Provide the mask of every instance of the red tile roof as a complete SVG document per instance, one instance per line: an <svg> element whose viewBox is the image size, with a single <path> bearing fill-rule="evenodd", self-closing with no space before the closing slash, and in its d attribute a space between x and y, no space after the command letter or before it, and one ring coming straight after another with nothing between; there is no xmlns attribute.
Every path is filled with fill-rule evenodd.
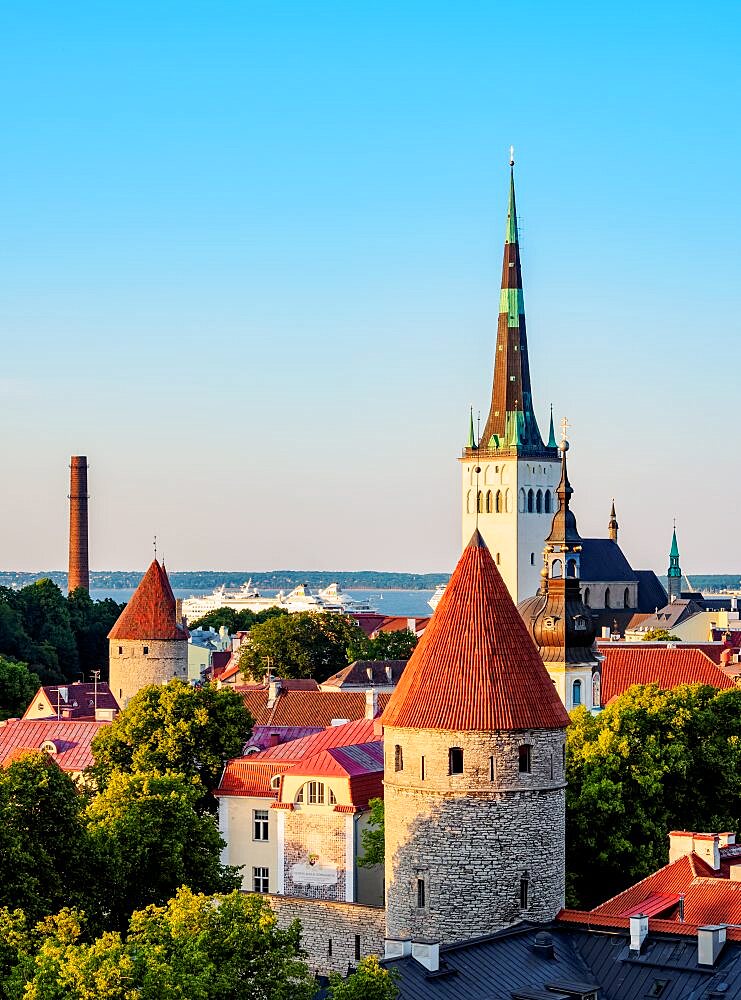
<svg viewBox="0 0 741 1000"><path fill-rule="evenodd" d="M93 764L91 744L94 737L101 727L108 724L104 722L84 721L48 720L12 720L0 723L0 766L5 766L23 752L40 750L44 742L51 741L57 746L57 752L53 757L62 770L70 772L80 772Z"/></svg>
<svg viewBox="0 0 741 1000"><path fill-rule="evenodd" d="M606 705L611 699L621 694L634 684L645 684L656 683L663 689L670 689L682 684L706 684L722 689L733 688L734 684L702 650L696 648L643 646L641 642L612 646L606 645L599 647L605 658L602 667L602 704Z"/></svg>
<svg viewBox="0 0 741 1000"><path fill-rule="evenodd" d="M588 911L561 910L556 918L558 922L580 925L591 929L595 929L600 927L629 929L629 917L624 917L600 914ZM698 925L686 922L682 923L671 920L649 918L649 933L665 933L695 937L697 935ZM727 927L726 932L727 940L741 941L741 928Z"/></svg>
<svg viewBox="0 0 741 1000"><path fill-rule="evenodd" d="M275 775L284 773L291 768L293 762L287 761L278 762L272 761L260 761L256 755L231 760L227 763L218 788L214 794L218 796L222 795L235 796L252 796L272 798L277 798L277 790L271 787L271 780Z"/></svg>
<svg viewBox="0 0 741 1000"><path fill-rule="evenodd" d="M258 726L274 726L329 727L334 719L358 720L365 717L366 701L364 691L300 691L290 690L281 692L272 707L268 707L269 691L263 688L240 690L240 694ZM379 710L385 706L390 698L390 694L379 694L378 699Z"/></svg>
<svg viewBox="0 0 741 1000"><path fill-rule="evenodd" d="M378 741L348 746L329 748L302 760L293 766L292 773L310 777L353 777L372 772L383 772L384 764L383 743Z"/></svg>
<svg viewBox="0 0 741 1000"><path fill-rule="evenodd" d="M165 569L155 559L150 566L133 595L107 637L114 640L185 640L188 636L187 630L176 621L176 602Z"/></svg>
<svg viewBox="0 0 741 1000"><path fill-rule="evenodd" d="M324 729L318 733L299 738L267 749L258 755L260 760L285 760L298 761L328 749L381 741L381 737L376 737L374 720L362 719Z"/></svg>
<svg viewBox="0 0 741 1000"><path fill-rule="evenodd" d="M296 741L305 737L324 731L323 727L290 727L268 726L254 726L250 738L245 747L245 753L249 747L254 751L259 750L265 750L277 745L292 741Z"/></svg>
<svg viewBox="0 0 741 1000"><path fill-rule="evenodd" d="M566 728L569 718L535 646L478 530L462 555L431 620L412 655L381 719L384 726L422 729L483 731Z"/></svg>

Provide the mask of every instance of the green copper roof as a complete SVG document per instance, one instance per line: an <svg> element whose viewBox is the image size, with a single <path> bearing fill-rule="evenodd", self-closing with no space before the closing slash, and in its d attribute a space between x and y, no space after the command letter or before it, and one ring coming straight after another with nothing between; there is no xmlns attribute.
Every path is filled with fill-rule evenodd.
<svg viewBox="0 0 741 1000"><path fill-rule="evenodd" d="M672 542L670 552L670 557L674 557L679 558L679 552L677 540L676 535L676 529L673 530Z"/></svg>
<svg viewBox="0 0 741 1000"><path fill-rule="evenodd" d="M517 219L516 214L514 179L514 175L513 168L511 168L510 175L510 185L508 210L505 239L505 243L510 244L518 243Z"/></svg>
<svg viewBox="0 0 741 1000"><path fill-rule="evenodd" d="M508 314L508 326L516 328L519 326L519 317L524 314L524 297L522 288L502 288L500 294L500 305L499 310L500 314Z"/></svg>
<svg viewBox="0 0 741 1000"><path fill-rule="evenodd" d="M471 406L470 413L470 422L467 446L469 448L476 449L476 442L474 430L473 409Z"/></svg>
<svg viewBox="0 0 741 1000"><path fill-rule="evenodd" d="M550 410L550 415L549 436L547 446L549 448L557 448L557 443L555 437L554 425L553 420L553 409L552 404Z"/></svg>

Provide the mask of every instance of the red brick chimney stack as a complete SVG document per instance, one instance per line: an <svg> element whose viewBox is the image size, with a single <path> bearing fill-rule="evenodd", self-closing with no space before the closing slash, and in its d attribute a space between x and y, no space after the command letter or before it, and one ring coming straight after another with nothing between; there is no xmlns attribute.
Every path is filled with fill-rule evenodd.
<svg viewBox="0 0 741 1000"><path fill-rule="evenodd" d="M68 593L72 593L75 589L82 587L89 591L88 534L88 504L87 473L88 465L86 456L72 456L70 463L70 517L69 550Z"/></svg>

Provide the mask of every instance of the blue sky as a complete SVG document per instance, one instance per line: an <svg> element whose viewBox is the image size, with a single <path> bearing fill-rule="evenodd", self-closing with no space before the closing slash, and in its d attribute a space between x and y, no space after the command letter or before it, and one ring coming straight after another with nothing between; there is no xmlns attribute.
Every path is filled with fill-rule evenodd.
<svg viewBox="0 0 741 1000"><path fill-rule="evenodd" d="M62 4L30 1L0 7L0 337L0 409L4 442L0 566L55 569L66 565L67 461L73 452L90 458L93 569L145 566L156 531L171 568L365 568L445 571L459 551L459 454L470 404L486 411L495 338L510 142L515 144L526 308L535 401L542 424L550 403L571 421L573 501L583 534L603 533L614 494L625 548L635 565L665 569L674 515L686 572L741 572L737 547L735 429L741 332L738 57L741 15L737 5L491 3L193 3Z"/></svg>

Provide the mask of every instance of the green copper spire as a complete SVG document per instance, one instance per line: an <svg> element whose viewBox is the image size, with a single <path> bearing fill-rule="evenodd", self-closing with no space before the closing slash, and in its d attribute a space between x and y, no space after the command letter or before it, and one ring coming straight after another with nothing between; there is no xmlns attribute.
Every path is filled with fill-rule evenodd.
<svg viewBox="0 0 741 1000"><path fill-rule="evenodd" d="M678 565L679 556L679 552L676 534L676 528L674 528L672 538L672 542L670 550L670 561L676 559Z"/></svg>
<svg viewBox="0 0 741 1000"><path fill-rule="evenodd" d="M553 407L551 403L550 411L550 415L549 436L547 446L549 448L556 448L557 446L555 435L553 419Z"/></svg>
<svg viewBox="0 0 741 1000"><path fill-rule="evenodd" d="M505 244L518 244L518 233L515 198L514 175L514 163L512 159L510 162L510 181L508 209L505 238Z"/></svg>
<svg viewBox="0 0 741 1000"><path fill-rule="evenodd" d="M681 597L681 583L682 573L679 561L679 552L676 534L676 526L674 526L670 551L670 558L668 572L668 594L670 602L675 599Z"/></svg>
<svg viewBox="0 0 741 1000"><path fill-rule="evenodd" d="M470 421L468 438L467 445L468 448L474 449L477 447L474 429L473 406L470 409Z"/></svg>

